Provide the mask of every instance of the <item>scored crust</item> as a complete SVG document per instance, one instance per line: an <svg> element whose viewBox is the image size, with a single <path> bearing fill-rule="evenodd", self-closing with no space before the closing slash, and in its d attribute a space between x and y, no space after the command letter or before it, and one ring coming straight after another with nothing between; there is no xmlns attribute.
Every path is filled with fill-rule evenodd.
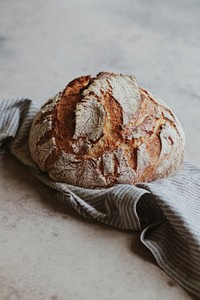
<svg viewBox="0 0 200 300"><path fill-rule="evenodd" d="M29 147L32 158L38 166L54 180L88 188L101 187L109 187L119 183L132 184L151 181L171 175L179 170L183 161L184 143L184 135L180 124L176 117L166 105L144 89L138 87L135 77L126 75L101 72L96 77L86 76L79 77L70 82L65 89L47 102L34 118L30 132L29 141Z"/></svg>

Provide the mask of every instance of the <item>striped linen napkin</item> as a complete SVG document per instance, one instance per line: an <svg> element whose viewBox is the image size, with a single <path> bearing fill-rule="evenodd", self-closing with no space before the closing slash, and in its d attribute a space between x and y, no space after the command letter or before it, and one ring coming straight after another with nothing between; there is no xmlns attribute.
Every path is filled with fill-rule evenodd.
<svg viewBox="0 0 200 300"><path fill-rule="evenodd" d="M123 229L136 230L141 232L140 238L142 243L151 251L160 267L186 289L195 295L200 296L200 168L194 166L186 161L182 170L175 176L149 183L140 183L136 185L130 185L120 184L108 189L86 189L62 183L52 181L46 174L39 170L30 157L28 146L28 136L32 120L39 108L34 102L28 99L14 99L12 100L5 100L0 102L0 149L6 148L30 170L38 179L51 188L57 191L56 195L57 199L71 206L80 214L87 218L91 218L104 223Z"/></svg>

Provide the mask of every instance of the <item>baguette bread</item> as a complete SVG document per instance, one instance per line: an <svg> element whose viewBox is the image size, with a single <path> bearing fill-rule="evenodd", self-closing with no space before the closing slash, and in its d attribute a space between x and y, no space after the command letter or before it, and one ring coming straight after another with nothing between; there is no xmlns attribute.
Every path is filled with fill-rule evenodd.
<svg viewBox="0 0 200 300"><path fill-rule="evenodd" d="M75 79L68 84L64 90L44 104L33 120L29 138L29 147L32 158L42 171L46 172L53 180L87 188L109 187L117 184L135 184L139 182L147 182L163 178L176 173L180 168L183 160L184 146L184 134L181 126L176 117L166 105L144 89L138 87L135 77L126 75L101 72L96 77L84 76Z"/></svg>

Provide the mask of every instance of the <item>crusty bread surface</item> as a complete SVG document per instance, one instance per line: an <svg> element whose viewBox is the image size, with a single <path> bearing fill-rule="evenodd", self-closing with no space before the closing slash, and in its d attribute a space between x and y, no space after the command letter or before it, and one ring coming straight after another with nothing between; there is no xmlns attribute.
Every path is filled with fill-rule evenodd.
<svg viewBox="0 0 200 300"><path fill-rule="evenodd" d="M135 184L139 182L147 182L163 178L176 173L180 168L183 160L184 146L184 135L181 125L170 109L161 101L144 89L138 87L135 77L126 75L101 72L96 77L84 76L77 78L70 82L64 90L45 103L33 120L29 138L29 147L32 158L42 171L47 172L50 178L57 181L88 188L110 187L116 184Z"/></svg>

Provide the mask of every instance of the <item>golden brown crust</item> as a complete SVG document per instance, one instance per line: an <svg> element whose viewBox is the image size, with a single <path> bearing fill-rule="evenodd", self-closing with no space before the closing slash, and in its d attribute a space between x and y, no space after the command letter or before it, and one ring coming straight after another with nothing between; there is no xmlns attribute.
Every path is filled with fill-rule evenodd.
<svg viewBox="0 0 200 300"><path fill-rule="evenodd" d="M57 142L57 146L60 150L64 150L70 153L74 151L70 148L70 141L73 137L75 124L74 116L74 112L76 108L77 103L81 101L81 95L80 91L89 84L90 76L84 76L86 77L81 77L74 80L69 83L66 88L63 92L61 97L54 110L53 115L52 123L53 125L52 134L57 137L56 142Z"/></svg>
<svg viewBox="0 0 200 300"><path fill-rule="evenodd" d="M169 108L144 89L138 88L134 77L117 74L102 72L95 77L85 76L75 79L67 85L64 91L60 93L44 106L33 122L30 137L30 149L33 159L43 170L48 172L50 177L57 180L86 187L107 187L119 183L135 183L143 181L150 181L170 175L179 169L183 159L184 137L180 124Z"/></svg>

